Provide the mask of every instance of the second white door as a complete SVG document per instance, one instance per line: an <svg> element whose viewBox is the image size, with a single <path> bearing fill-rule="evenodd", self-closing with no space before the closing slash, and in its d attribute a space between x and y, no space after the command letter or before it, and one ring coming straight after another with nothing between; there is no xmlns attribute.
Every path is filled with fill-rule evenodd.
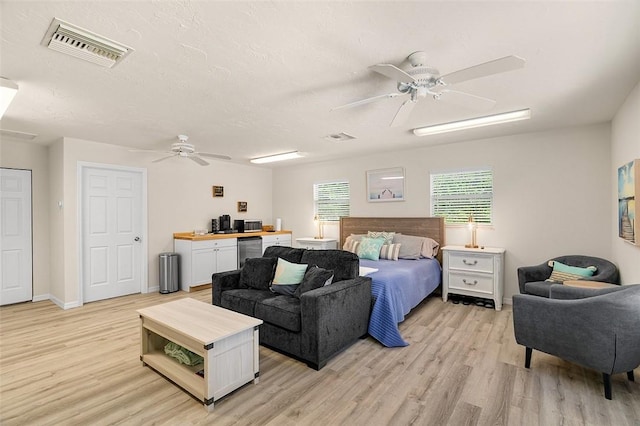
<svg viewBox="0 0 640 426"><path fill-rule="evenodd" d="M141 245L142 231L142 172L94 167L82 167L82 233L83 245L82 249L83 265L82 281L84 302L88 302L141 292L142 274Z"/></svg>

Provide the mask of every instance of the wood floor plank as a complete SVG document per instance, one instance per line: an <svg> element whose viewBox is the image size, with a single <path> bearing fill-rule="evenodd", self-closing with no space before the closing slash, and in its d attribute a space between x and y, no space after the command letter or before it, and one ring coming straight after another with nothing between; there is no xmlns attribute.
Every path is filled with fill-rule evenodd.
<svg viewBox="0 0 640 426"><path fill-rule="evenodd" d="M260 382L247 384L215 403L213 412L208 414L203 405L148 367L143 367L139 359L140 322L135 310L189 296L210 303L211 289L192 293L140 294L92 303L65 311L48 301L0 307L0 425L118 425L272 425L341 424L375 426L380 425L549 425L640 425L640 383L627 381L626 375L613 376L613 401L603 399L601 374L535 351L531 369L524 369L524 349L515 343L510 306L499 312L478 306L447 303L436 297L428 298L410 313L400 327L402 335L411 345L403 348L386 348L370 337L362 339L330 361L320 372L310 369L305 364L264 347L260 347Z"/></svg>

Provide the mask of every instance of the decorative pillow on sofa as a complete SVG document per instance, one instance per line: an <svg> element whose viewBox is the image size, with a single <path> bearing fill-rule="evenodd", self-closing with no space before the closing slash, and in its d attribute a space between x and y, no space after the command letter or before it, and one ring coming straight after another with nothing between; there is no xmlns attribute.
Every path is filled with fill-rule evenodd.
<svg viewBox="0 0 640 426"><path fill-rule="evenodd" d="M369 238L367 237L362 239L357 249L357 255L362 259L367 259L376 261L379 260L381 247L383 246L385 240L382 238Z"/></svg>
<svg viewBox="0 0 640 426"><path fill-rule="evenodd" d="M289 262L281 258L278 258L275 273L272 284L270 288L272 292L287 295L293 295L303 279L308 266L307 264L298 264Z"/></svg>
<svg viewBox="0 0 640 426"><path fill-rule="evenodd" d="M549 261L548 265L553 268L551 275L546 281L551 282L563 283L564 281L573 280L578 280L593 276L597 269L595 266L590 266L585 268L569 266L557 261Z"/></svg>
<svg viewBox="0 0 640 426"><path fill-rule="evenodd" d="M302 281L295 291L294 296L299 298L303 293L331 284L334 276L334 272L317 266L310 266L307 270Z"/></svg>
<svg viewBox="0 0 640 426"><path fill-rule="evenodd" d="M393 241L394 235L396 234L395 232L377 231L368 231L367 236L369 238L384 238L384 244L391 244Z"/></svg>
<svg viewBox="0 0 640 426"><path fill-rule="evenodd" d="M249 258L245 260L245 263L240 272L240 288L250 288L262 290L268 290L274 276L274 272L276 264L276 258Z"/></svg>
<svg viewBox="0 0 640 426"><path fill-rule="evenodd" d="M379 257L380 259L391 260L397 261L398 260L401 244L384 244L381 248Z"/></svg>

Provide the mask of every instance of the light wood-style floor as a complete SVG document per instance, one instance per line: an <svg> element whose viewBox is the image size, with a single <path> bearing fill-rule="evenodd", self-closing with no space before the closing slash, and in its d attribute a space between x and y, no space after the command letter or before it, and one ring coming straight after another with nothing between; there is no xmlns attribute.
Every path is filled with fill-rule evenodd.
<svg viewBox="0 0 640 426"><path fill-rule="evenodd" d="M139 361L139 320L135 310L186 296L209 302L211 289L193 293L135 295L87 304L83 307L64 311L48 301L0 307L0 425L76 425L147 424L170 425L210 424L223 425L409 425L640 425L640 383L627 382L625 374L613 376L613 401L604 400L600 374L535 351L530 371L524 368L524 349L515 344L510 306L500 312L480 307L444 303L438 298L429 298L415 309L401 325L401 332L411 345L404 348L385 348L370 337L359 341L334 359L318 372L297 361L265 348L260 348L260 383L247 385L217 402L210 414L194 399Z"/></svg>

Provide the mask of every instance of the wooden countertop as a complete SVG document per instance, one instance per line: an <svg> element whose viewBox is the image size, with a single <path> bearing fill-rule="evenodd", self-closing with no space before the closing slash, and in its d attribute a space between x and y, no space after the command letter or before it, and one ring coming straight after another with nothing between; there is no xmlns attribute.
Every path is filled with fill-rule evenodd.
<svg viewBox="0 0 640 426"><path fill-rule="evenodd" d="M284 231L264 232L252 232L238 233L216 234L195 235L191 232L174 233L173 235L174 239L197 241L211 240L218 239L239 238L259 236L282 235L288 235L292 234L292 231L282 230Z"/></svg>

